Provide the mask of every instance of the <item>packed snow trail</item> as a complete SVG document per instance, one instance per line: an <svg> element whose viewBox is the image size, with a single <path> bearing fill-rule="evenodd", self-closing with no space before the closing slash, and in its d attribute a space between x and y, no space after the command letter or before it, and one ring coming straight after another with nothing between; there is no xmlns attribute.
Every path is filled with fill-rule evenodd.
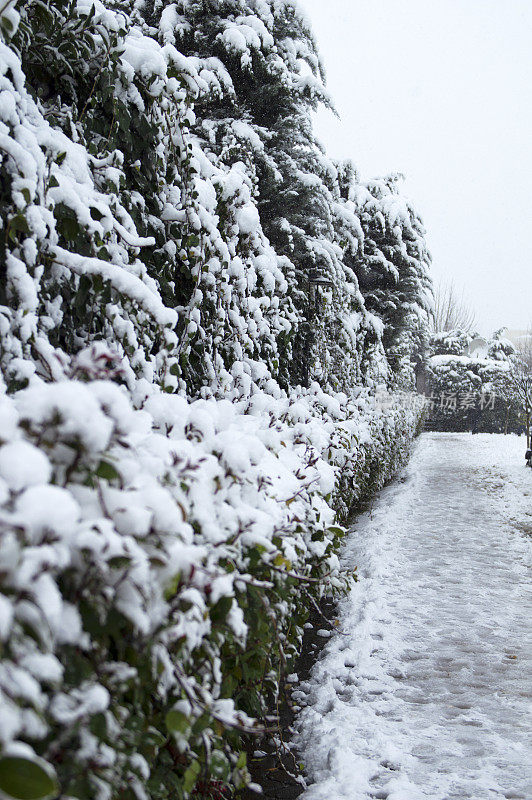
<svg viewBox="0 0 532 800"><path fill-rule="evenodd" d="M304 707L299 716L296 738L311 784L303 800L365 800L370 797L391 800L532 800L531 702L532 604L529 567L532 537L532 471L524 466L524 439L513 436L450 434L427 434L422 437L404 477L381 493L369 512L356 520L344 553L344 565L358 568L359 580L350 596L340 604L339 632L333 635L298 698Z"/></svg>

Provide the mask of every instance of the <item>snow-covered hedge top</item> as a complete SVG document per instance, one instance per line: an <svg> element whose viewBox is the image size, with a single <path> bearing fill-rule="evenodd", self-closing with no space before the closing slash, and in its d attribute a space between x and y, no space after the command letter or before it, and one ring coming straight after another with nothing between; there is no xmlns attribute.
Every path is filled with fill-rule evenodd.
<svg viewBox="0 0 532 800"><path fill-rule="evenodd" d="M447 366L460 365L472 368L479 368L483 367L496 370L506 371L511 367L509 362L496 359L483 358L467 355L458 355L454 354L443 354L431 356L428 363L431 368L435 368Z"/></svg>
<svg viewBox="0 0 532 800"><path fill-rule="evenodd" d="M471 333L459 330L434 333L431 340L432 355L427 359L427 375L432 411L430 423L432 427L455 430L476 430L480 424L486 431L520 431L520 411L514 383L518 363L513 345L498 332L487 340Z"/></svg>
<svg viewBox="0 0 532 800"><path fill-rule="evenodd" d="M491 338L484 340L467 332L458 330L434 333L431 338L431 349L433 354L428 358L427 367L433 383L442 389L447 380L455 383L454 391L461 381L465 390L472 389L476 391L493 391L499 383L499 390L503 391L504 384L514 367L515 347L497 331ZM478 344L478 355L470 351Z"/></svg>
<svg viewBox="0 0 532 800"><path fill-rule="evenodd" d="M344 505L380 484L406 455L418 415L412 410L379 411L373 398L364 393L356 400L326 395L317 386L293 398L257 393L248 401L188 400L156 390L135 410L124 389L109 381L71 379L45 384L0 397L0 549L2 556L0 627L3 655L0 665L0 764L12 757L28 759L46 775L58 773L67 796L109 798L125 786L138 798L151 797L168 785L168 753L173 754L173 773L191 789L197 778L199 761L208 760L212 775L238 782L245 778L244 762L235 755L230 731L252 731L269 692L274 692L301 633L306 607L322 592L347 585L335 556L342 529L335 526L334 495L341 488ZM80 360L86 366L102 355L88 352ZM258 694L253 680L261 677L264 691ZM378 472L369 471L380 459Z"/></svg>

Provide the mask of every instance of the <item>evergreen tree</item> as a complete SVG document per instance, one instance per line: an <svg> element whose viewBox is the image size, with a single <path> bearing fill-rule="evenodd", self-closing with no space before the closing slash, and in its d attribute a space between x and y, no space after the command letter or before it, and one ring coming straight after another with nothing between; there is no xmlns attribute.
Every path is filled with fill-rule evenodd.
<svg viewBox="0 0 532 800"><path fill-rule="evenodd" d="M293 312L286 300L287 284L276 254L262 232L253 198L253 181L240 161L212 159L189 130L194 118L191 105L219 95L229 82L216 61L210 70L183 57L170 42L159 46L133 3L114 3L114 10L71 2L64 4L30 2L25 5L13 45L21 57L29 88L49 126L64 133L64 150L46 152L36 197L31 194L20 205L20 191L9 199L10 175L4 179L9 256L32 268L20 246L31 227L34 202L53 211L42 234L43 269L38 278L40 303L55 302L52 315L42 306L46 329L44 340L60 360L37 367L47 372L60 367L61 359L102 337L116 342L130 386L139 376L190 394L239 390L246 391L249 383L279 371L278 343L290 328ZM18 297L17 282L8 267L4 290L11 303ZM93 258L94 277L80 274L79 258ZM41 342L39 325L28 336L26 350L36 356L35 336ZM167 309L154 318L154 292ZM152 310L136 309L142 293ZM80 202L80 194L91 210L89 215ZM13 374L14 386L25 378ZM24 318L28 310L21 305L19 315ZM9 212L10 201L20 210ZM37 360L44 360L42 344Z"/></svg>
<svg viewBox="0 0 532 800"><path fill-rule="evenodd" d="M343 253L361 246L362 232L356 215L346 208L340 192L338 171L316 142L312 128L311 113L321 103L330 104L323 82L323 72L311 32L304 16L292 2L239 2L181 2L162 9L159 25L164 40L173 42L206 69L217 68L223 88L219 94L195 105L198 118L195 130L213 161L244 163L252 183L262 226L279 257L279 262L289 284L289 297L296 313L289 331L278 340L281 348L281 374L285 382L305 383L317 378L323 385L346 389L361 380L361 355L367 331L377 340L379 334L366 316L355 273L344 265Z"/></svg>
<svg viewBox="0 0 532 800"><path fill-rule="evenodd" d="M413 388L415 367L424 360L427 343L427 327L432 307L430 274L430 258L425 241L423 225L409 202L398 193L398 186L401 176L392 175L384 179L370 182L364 187L355 187L355 195L364 232L364 246L356 260L355 269L367 307L383 322L383 344L396 384L404 388Z"/></svg>

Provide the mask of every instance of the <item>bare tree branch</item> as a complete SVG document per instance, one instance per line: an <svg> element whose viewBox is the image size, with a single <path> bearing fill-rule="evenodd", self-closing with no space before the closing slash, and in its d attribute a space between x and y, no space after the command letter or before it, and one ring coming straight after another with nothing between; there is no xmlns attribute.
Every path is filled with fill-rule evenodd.
<svg viewBox="0 0 532 800"><path fill-rule="evenodd" d="M532 402L532 323L528 331L516 344L516 350L506 390L507 399L512 399L518 403L521 408L524 417L527 443L527 451L532 445Z"/></svg>
<svg viewBox="0 0 532 800"><path fill-rule="evenodd" d="M470 302L465 296L463 292L459 295L455 287L452 283L445 283L441 281L437 286L435 290L435 303L433 323L433 329L435 333L453 330L461 330L467 332L471 332L475 324L476 318L475 312Z"/></svg>
<svg viewBox="0 0 532 800"><path fill-rule="evenodd" d="M516 353L518 357L527 367L530 372L532 372L532 321L526 333L514 342L516 349Z"/></svg>

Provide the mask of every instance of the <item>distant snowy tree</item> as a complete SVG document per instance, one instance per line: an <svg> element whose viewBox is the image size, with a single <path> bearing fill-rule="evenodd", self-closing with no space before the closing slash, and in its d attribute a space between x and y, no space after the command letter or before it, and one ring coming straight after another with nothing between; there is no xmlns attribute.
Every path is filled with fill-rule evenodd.
<svg viewBox="0 0 532 800"><path fill-rule="evenodd" d="M525 365L516 368L512 375L512 387L514 395L521 407L524 415L525 422L527 450L532 447L532 437L531 433L532 421L532 371Z"/></svg>
<svg viewBox="0 0 532 800"><path fill-rule="evenodd" d="M521 361L525 363L532 372L532 325L530 325L527 331L520 336L515 346L517 354Z"/></svg>
<svg viewBox="0 0 532 800"><path fill-rule="evenodd" d="M501 339L505 347L504 352L510 356L511 368L509 379L506 389L506 397L509 403L518 403L523 419L526 433L527 450L532 447L532 436L531 432L532 426L532 329L529 329L529 333L521 338L516 347L509 340ZM503 333L505 329L501 330L501 338Z"/></svg>
<svg viewBox="0 0 532 800"><path fill-rule="evenodd" d="M463 355L467 350L471 344L474 338L474 334L468 332L461 329L442 331L435 332L431 335L430 342L431 355L450 354Z"/></svg>

